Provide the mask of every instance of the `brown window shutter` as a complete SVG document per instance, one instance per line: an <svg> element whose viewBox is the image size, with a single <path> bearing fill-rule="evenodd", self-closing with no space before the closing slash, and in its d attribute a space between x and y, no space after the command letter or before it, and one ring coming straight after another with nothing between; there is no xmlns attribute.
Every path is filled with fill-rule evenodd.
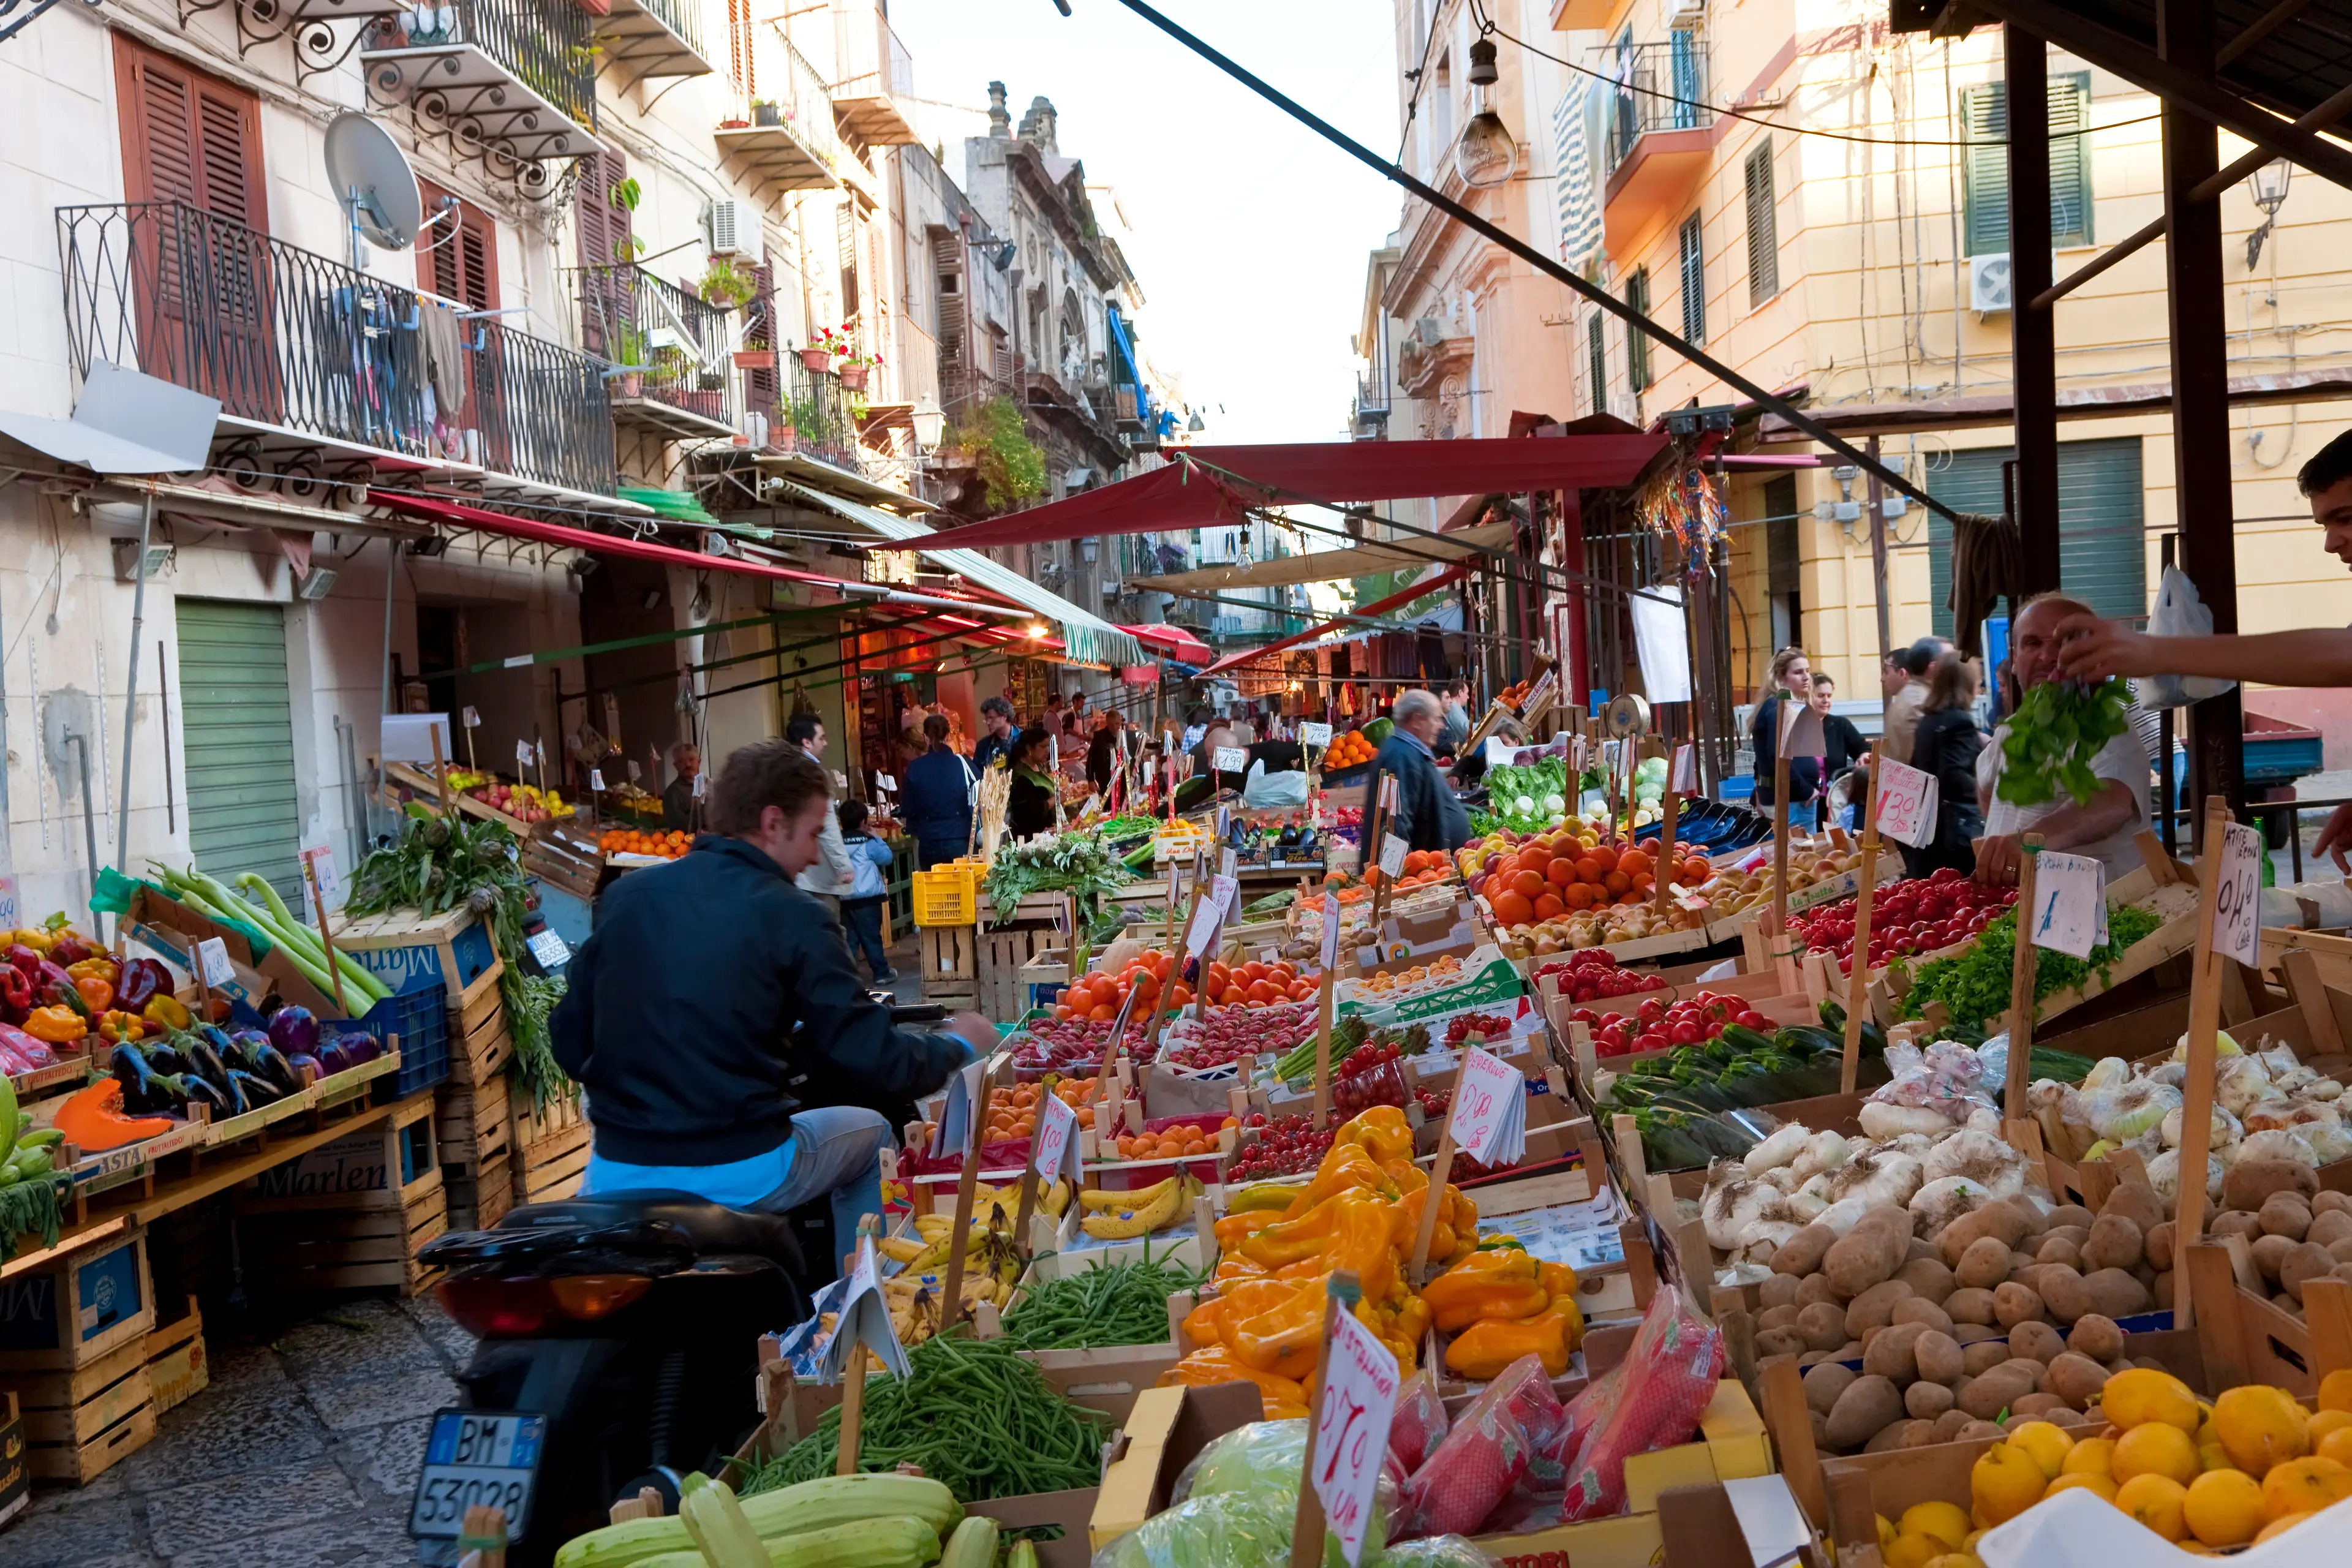
<svg viewBox="0 0 2352 1568"><path fill-rule="evenodd" d="M131 201L182 202L262 230L268 226L256 98L117 34L114 42L128 192Z"/></svg>
<svg viewBox="0 0 2352 1568"><path fill-rule="evenodd" d="M606 267L628 258L633 214L612 200L613 189L628 177L625 154L608 149L586 158L582 174L585 189L578 195L580 265L586 267Z"/></svg>
<svg viewBox="0 0 2352 1568"><path fill-rule="evenodd" d="M446 220L427 231L431 237L419 250L419 287L476 311L496 309L498 302L495 221L479 208L459 200L454 234ZM419 180L427 216L441 210L448 193L428 181Z"/></svg>

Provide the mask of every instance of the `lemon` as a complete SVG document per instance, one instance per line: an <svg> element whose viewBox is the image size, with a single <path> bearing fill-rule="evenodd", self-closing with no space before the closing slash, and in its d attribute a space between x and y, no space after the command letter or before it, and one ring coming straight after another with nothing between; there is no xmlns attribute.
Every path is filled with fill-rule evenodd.
<svg viewBox="0 0 2352 1568"><path fill-rule="evenodd" d="M1928 1563L1946 1553L1949 1544L1932 1536L1912 1533L1898 1533L1893 1544L1884 1553L1885 1568L1926 1568Z"/></svg>
<svg viewBox="0 0 2352 1568"><path fill-rule="evenodd" d="M1905 1510L1895 1529L1898 1534L1923 1534L1942 1541L1948 1548L1960 1549L1971 1531L1967 1513L1956 1504L1942 1500L1932 1500L1916 1504Z"/></svg>
<svg viewBox="0 0 2352 1568"><path fill-rule="evenodd" d="M2112 1458L2116 1444L2113 1438L2095 1437L2076 1441L2068 1452L2061 1468L2061 1474L2076 1473L2112 1477Z"/></svg>
<svg viewBox="0 0 2352 1568"><path fill-rule="evenodd" d="M2299 1405L2281 1388L2252 1384L2228 1389L2217 1399L2213 1422L2219 1442L2238 1468L2253 1475L2265 1475L2273 1466L2310 1452L2305 1427L2306 1416Z"/></svg>
<svg viewBox="0 0 2352 1568"><path fill-rule="evenodd" d="M2309 1510L2278 1517L2268 1523L2255 1537L2254 1544L2260 1545L2294 1529L2313 1516Z"/></svg>
<svg viewBox="0 0 2352 1568"><path fill-rule="evenodd" d="M2040 1501L2049 1481L2040 1464L2024 1449L2005 1442L1989 1448L1974 1462L1971 1471L1972 1518L1980 1528L1990 1528L2018 1515Z"/></svg>
<svg viewBox="0 0 2352 1568"><path fill-rule="evenodd" d="M2352 1467L2352 1428L2336 1427L2316 1437L2315 1455ZM2320 1431L2315 1417L2311 1429L2315 1433Z"/></svg>
<svg viewBox="0 0 2352 1568"><path fill-rule="evenodd" d="M2306 1434L2315 1452L2326 1436L2335 1431L2352 1425L2352 1411L2333 1410L2323 1407L2308 1417L2305 1426Z"/></svg>
<svg viewBox="0 0 2352 1568"><path fill-rule="evenodd" d="M2210 1546L2234 1546L2250 1542L2267 1521L2262 1488L2252 1477L2237 1470L2213 1470L2198 1476L2189 1486L2183 1507L2185 1523L2197 1540Z"/></svg>
<svg viewBox="0 0 2352 1568"><path fill-rule="evenodd" d="M2068 1489L2086 1489L2112 1503L2116 1500L2117 1486L2111 1477L2103 1473L2079 1472L2065 1472L2051 1481L2044 1494L2044 1500L2061 1491Z"/></svg>
<svg viewBox="0 0 2352 1568"><path fill-rule="evenodd" d="M2184 1513L2187 1490L2179 1482L2163 1475L2151 1472L2137 1475L2120 1485L2113 1500L2116 1507L2168 1542L2179 1541L2189 1532Z"/></svg>
<svg viewBox="0 0 2352 1568"><path fill-rule="evenodd" d="M2185 1437L2195 1433L2204 1419L2194 1395L2180 1379L2155 1369L2134 1367L2112 1376L2100 1391L2100 1405L2109 1421L2127 1433L2142 1426L2158 1422L2178 1427Z"/></svg>
<svg viewBox="0 0 2352 1568"><path fill-rule="evenodd" d="M2200 1469L2208 1472L2236 1468L2226 1451L2217 1443L2200 1445L2198 1451Z"/></svg>
<svg viewBox="0 0 2352 1568"><path fill-rule="evenodd" d="M2183 1426L2155 1419L2129 1428L2116 1443L2109 1470L2120 1486L2144 1474L2158 1474L2183 1487L2200 1471L2200 1455Z"/></svg>
<svg viewBox="0 0 2352 1568"><path fill-rule="evenodd" d="M2338 1369L2328 1373L2321 1384L2316 1402L2319 1410L2352 1412L2352 1369Z"/></svg>
<svg viewBox="0 0 2352 1568"><path fill-rule="evenodd" d="M1895 1524L1885 1516L1882 1514L1874 1516L1879 1545L1882 1554L1892 1546L1898 1533Z"/></svg>
<svg viewBox="0 0 2352 1568"><path fill-rule="evenodd" d="M2333 1459L2316 1457L2293 1458L2272 1468L2263 1478L2262 1489L2267 1513L2273 1521L2295 1513L2319 1511L2352 1494L2352 1468Z"/></svg>
<svg viewBox="0 0 2352 1568"><path fill-rule="evenodd" d="M2053 1478L2060 1473L2074 1442L2071 1435L2048 1421L2035 1420L2023 1423L2011 1431L2007 1440L2012 1446L2024 1448L2042 1468L2045 1478Z"/></svg>

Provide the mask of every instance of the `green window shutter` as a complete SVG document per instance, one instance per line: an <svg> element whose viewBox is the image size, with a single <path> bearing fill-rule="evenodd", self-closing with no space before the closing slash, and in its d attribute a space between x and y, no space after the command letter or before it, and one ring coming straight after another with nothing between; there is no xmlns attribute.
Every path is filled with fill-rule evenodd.
<svg viewBox="0 0 2352 1568"><path fill-rule="evenodd" d="M2093 243L2093 210L2089 138L2084 134L2066 134L2089 126L2089 77L2086 71L2053 78L2047 82L2053 216L2052 226L2053 247L2086 246Z"/></svg>
<svg viewBox="0 0 2352 1568"><path fill-rule="evenodd" d="M1964 233L1967 255L1977 256L2007 251L2010 233L2006 159L2007 118L2004 83L1989 81L1962 90L1960 120L1964 140L1972 144L1964 150Z"/></svg>
<svg viewBox="0 0 2352 1568"><path fill-rule="evenodd" d="M1779 293L1777 268L1777 224L1771 142L1769 134L1744 162L1747 243L1751 309Z"/></svg>
<svg viewBox="0 0 2352 1568"><path fill-rule="evenodd" d="M1592 413L1606 413L1608 380L1603 313L1596 309L1588 316L1588 364Z"/></svg>
<svg viewBox="0 0 2352 1568"><path fill-rule="evenodd" d="M247 870L260 874L291 901L299 897L299 814L297 799L284 612L279 605L181 599L176 602L183 761L191 846L197 868L224 879Z"/></svg>
<svg viewBox="0 0 2352 1568"><path fill-rule="evenodd" d="M2147 612L2141 441L2137 437L2060 443L2059 457L2061 586L2105 617L2139 617ZM2002 509L2002 465L2015 457L2013 447L2003 447L1955 451L1947 465L1928 472L1928 493L1955 510L1997 516ZM1932 628L1938 636L1954 636L1949 605L1951 530L1941 515L1930 514L1927 530Z"/></svg>
<svg viewBox="0 0 2352 1568"><path fill-rule="evenodd" d="M1650 366L1650 339L1629 323L1627 329L1627 345L1630 388L1635 392L1645 390L1651 384ZM1635 269L1626 282L1625 303L1642 316L1648 317L1651 308L1649 276L1646 267Z"/></svg>
<svg viewBox="0 0 2352 1568"><path fill-rule="evenodd" d="M1701 216L1695 211L1684 221L1679 233L1679 251L1683 336L1693 344L1706 342L1706 306L1703 251L1704 238Z"/></svg>

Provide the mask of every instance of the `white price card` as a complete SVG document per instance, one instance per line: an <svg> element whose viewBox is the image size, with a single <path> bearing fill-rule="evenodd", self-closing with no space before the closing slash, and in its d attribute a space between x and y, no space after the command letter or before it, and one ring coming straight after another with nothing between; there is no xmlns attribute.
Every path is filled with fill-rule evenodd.
<svg viewBox="0 0 2352 1568"><path fill-rule="evenodd" d="M698 773L694 777L691 793L693 798L698 800L704 798L708 792L708 776Z"/></svg>
<svg viewBox="0 0 2352 1568"><path fill-rule="evenodd" d="M1219 870L1224 878L1233 879L1236 876L1237 853L1234 847L1228 845L1222 849Z"/></svg>
<svg viewBox="0 0 2352 1568"><path fill-rule="evenodd" d="M1392 773L1384 773L1381 775L1378 800L1378 807L1392 812L1397 803L1398 776Z"/></svg>
<svg viewBox="0 0 2352 1568"><path fill-rule="evenodd" d="M208 987L226 986L235 980L234 970L222 938L207 938L199 942L195 948L197 976L201 984Z"/></svg>
<svg viewBox="0 0 2352 1568"><path fill-rule="evenodd" d="M571 954L568 945L559 934L551 928L543 928L528 937L526 944L534 959L542 971L551 971L567 964Z"/></svg>
<svg viewBox="0 0 2352 1568"><path fill-rule="evenodd" d="M1213 762L1214 771L1221 773L1241 773L1246 771L1248 761L1246 751L1241 748L1219 747L1214 749Z"/></svg>
<svg viewBox="0 0 2352 1568"><path fill-rule="evenodd" d="M984 1059L967 1064L946 1081L946 1093L929 1152L936 1157L961 1157L967 1153L971 1130L979 1120L972 1108L978 1100L987 1064Z"/></svg>
<svg viewBox="0 0 2352 1568"><path fill-rule="evenodd" d="M593 793L603 793L606 788L601 769L592 768L589 773L589 787Z"/></svg>
<svg viewBox="0 0 2352 1568"><path fill-rule="evenodd" d="M519 769L526 768L531 765L533 761L533 751L530 741L519 739L516 743L516 762Z"/></svg>
<svg viewBox="0 0 2352 1568"><path fill-rule="evenodd" d="M1402 874L1410 847L1409 843L1404 837L1391 833L1384 836L1378 864L1384 877L1393 879Z"/></svg>
<svg viewBox="0 0 2352 1568"><path fill-rule="evenodd" d="M1677 795L1688 796L1696 795L1699 789L1695 746L1683 743L1675 748L1670 772L1668 787Z"/></svg>
<svg viewBox="0 0 2352 1568"><path fill-rule="evenodd" d="M2260 889L2263 841L2259 829L2232 822L2226 825L2219 862L2221 879L2216 893L2213 952L2252 967L2260 965Z"/></svg>
<svg viewBox="0 0 2352 1568"><path fill-rule="evenodd" d="M1036 1180L1042 1186L1049 1185L1075 1163L1072 1156L1077 1147L1078 1122L1076 1110L1057 1095L1048 1094L1041 1097L1041 1113L1037 1126L1035 1152Z"/></svg>
<svg viewBox="0 0 2352 1568"><path fill-rule="evenodd" d="M1206 892L1198 899L1192 921L1187 935L1187 955L1197 957L1208 950L1223 921L1226 910L1237 890L1237 879L1228 874L1220 873L1211 879Z"/></svg>
<svg viewBox="0 0 2352 1568"><path fill-rule="evenodd" d="M320 899L331 906L340 902L342 891L331 848L324 844L307 847L300 851L299 860L315 879Z"/></svg>
<svg viewBox="0 0 2352 1568"><path fill-rule="evenodd" d="M1935 775L1883 755L1874 764L1873 787L1876 793L1876 827L1882 837L1922 849L1934 840L1939 806L1939 783Z"/></svg>
<svg viewBox="0 0 2352 1568"><path fill-rule="evenodd" d="M642 770L640 764L632 759L626 762L627 777L634 783L641 781L643 776Z"/></svg>
<svg viewBox="0 0 2352 1568"><path fill-rule="evenodd" d="M16 878L13 875L0 876L0 929L14 930L21 925L19 888Z"/></svg>
<svg viewBox="0 0 2352 1568"><path fill-rule="evenodd" d="M856 1268L838 1311L835 1334L824 1349L820 1372L827 1382L838 1382L850 1369L853 1352L858 1355L852 1375L866 1376L862 1352L869 1349L878 1357L892 1376L904 1378L910 1370L892 1323L887 1300L880 1288L872 1237L860 1235Z"/></svg>
<svg viewBox="0 0 2352 1568"><path fill-rule="evenodd" d="M1360 1563L1401 1381L1396 1358L1350 1311L1334 1314L1329 1340L1323 1355L1316 1419L1312 1483L1325 1512L1328 1527L1338 1538L1344 1557L1350 1565Z"/></svg>
<svg viewBox="0 0 2352 1568"><path fill-rule="evenodd" d="M463 727L469 729L480 727L480 721L477 709L472 705L465 705L461 710L461 719Z"/></svg>
<svg viewBox="0 0 2352 1568"><path fill-rule="evenodd" d="M894 795L898 793L898 787L893 776L886 773L878 775L878 783L883 793Z"/></svg>
<svg viewBox="0 0 2352 1568"><path fill-rule="evenodd" d="M1322 909L1321 965L1326 973L1334 972L1338 961L1342 924L1342 907L1336 893L1326 893Z"/></svg>
<svg viewBox="0 0 2352 1568"><path fill-rule="evenodd" d="M1328 747L1332 740L1332 726L1328 723L1310 721L1302 721L1298 727L1298 741L1303 745Z"/></svg>
<svg viewBox="0 0 2352 1568"><path fill-rule="evenodd" d="M2037 855L2034 908L2032 912L2031 941L2034 946L2063 952L2085 960L2100 940L2105 906L2105 867L2097 858L2043 850Z"/></svg>
<svg viewBox="0 0 2352 1568"><path fill-rule="evenodd" d="M543 773L546 763L546 756L543 742L535 742L532 746L535 766Z"/></svg>
<svg viewBox="0 0 2352 1568"><path fill-rule="evenodd" d="M1456 1148L1486 1166L1515 1165L1525 1152L1526 1110L1525 1084L1518 1071L1482 1048L1473 1047L1465 1054L1449 1115L1449 1123Z"/></svg>

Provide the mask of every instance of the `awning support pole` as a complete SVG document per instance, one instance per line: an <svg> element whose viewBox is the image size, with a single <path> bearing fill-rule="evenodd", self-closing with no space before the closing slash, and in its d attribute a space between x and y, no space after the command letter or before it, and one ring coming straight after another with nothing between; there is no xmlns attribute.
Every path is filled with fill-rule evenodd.
<svg viewBox="0 0 2352 1568"><path fill-rule="evenodd" d="M2061 587L2060 514L2057 457L2054 318L2047 311L2012 310L2013 411L2017 459L2017 521L2021 531L2022 591L2026 595ZM2049 287L2052 262L2052 212L2046 47L2040 37L2012 23L2004 28L2011 265L2015 296L2032 299Z"/></svg>
<svg viewBox="0 0 2352 1568"><path fill-rule="evenodd" d="M132 773L131 750L134 727L139 651L142 641L144 597L147 581L146 563L154 516L154 498L151 491L144 500L134 587L133 613L126 680L124 734L122 745L121 802L118 814L116 871L122 872L126 862Z"/></svg>

